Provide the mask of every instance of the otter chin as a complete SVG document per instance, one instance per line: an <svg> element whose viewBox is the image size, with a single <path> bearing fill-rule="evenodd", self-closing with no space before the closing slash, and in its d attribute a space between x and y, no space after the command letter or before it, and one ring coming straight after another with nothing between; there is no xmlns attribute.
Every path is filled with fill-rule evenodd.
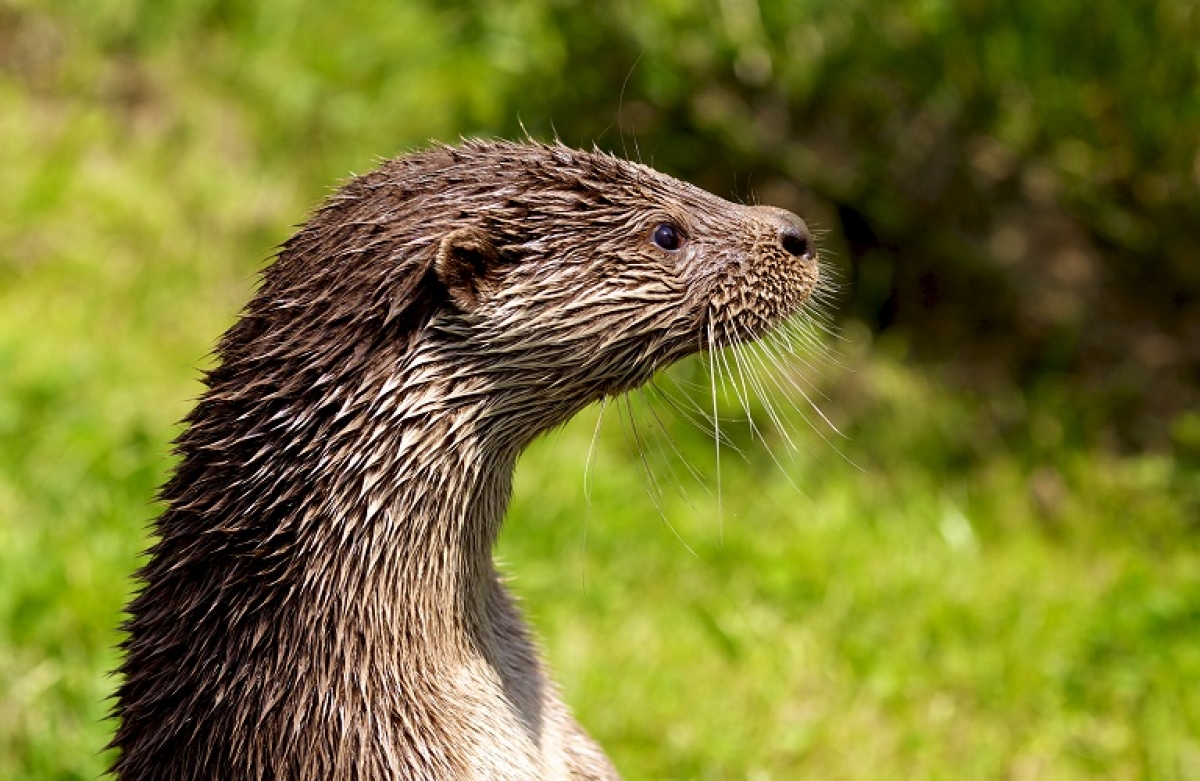
<svg viewBox="0 0 1200 781"><path fill-rule="evenodd" d="M492 560L492 548L504 518L517 457L532 440L598 399L639 386L664 367L690 354L756 339L803 307L818 281L817 253L805 222L782 209L734 204L639 164L558 145L474 141L399 157L343 185L282 248L241 316L220 341L206 387L175 444L179 464L161 492L163 510L127 621L116 701L115 772L120 778L479 779L615 778L617 772L561 700Z"/></svg>

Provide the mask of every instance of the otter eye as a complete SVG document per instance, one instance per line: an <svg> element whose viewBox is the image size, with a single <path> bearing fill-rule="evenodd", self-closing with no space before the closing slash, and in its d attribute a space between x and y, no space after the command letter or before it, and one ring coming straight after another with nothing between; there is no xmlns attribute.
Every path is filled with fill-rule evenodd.
<svg viewBox="0 0 1200 781"><path fill-rule="evenodd" d="M662 223L656 226L652 234L652 240L655 245L665 250L672 251L677 250L684 244L684 236L681 230L674 226L668 223Z"/></svg>

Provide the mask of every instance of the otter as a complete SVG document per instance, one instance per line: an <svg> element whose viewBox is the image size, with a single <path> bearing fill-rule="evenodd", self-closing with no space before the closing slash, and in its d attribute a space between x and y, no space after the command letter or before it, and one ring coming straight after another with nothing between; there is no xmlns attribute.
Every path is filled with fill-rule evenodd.
<svg viewBox="0 0 1200 781"><path fill-rule="evenodd" d="M681 357L754 339L802 308L818 280L817 252L804 221L783 209L734 204L651 169L604 153L533 142L468 141L404 155L344 184L285 242L238 320L221 339L203 392L174 444L179 463L159 495L165 505L124 626L113 771L119 778L484 779L616 778L616 769L571 715L544 670L537 649L492 560L492 548L504 518L517 457L530 442L594 401L635 388Z"/></svg>

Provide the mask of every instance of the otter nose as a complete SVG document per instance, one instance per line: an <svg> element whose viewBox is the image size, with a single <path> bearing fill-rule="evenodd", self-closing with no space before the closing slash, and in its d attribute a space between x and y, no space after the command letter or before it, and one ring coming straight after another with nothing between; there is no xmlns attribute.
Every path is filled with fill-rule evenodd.
<svg viewBox="0 0 1200 781"><path fill-rule="evenodd" d="M751 209L757 217L775 230L779 246L788 254L806 261L814 261L817 257L816 247L811 233L804 221L798 216L787 210L768 206L756 206Z"/></svg>
<svg viewBox="0 0 1200 781"><path fill-rule="evenodd" d="M815 254L811 236L805 225L801 222L800 225L789 225L781 229L779 235L780 243L784 250L793 256L802 258L806 260L812 260Z"/></svg>

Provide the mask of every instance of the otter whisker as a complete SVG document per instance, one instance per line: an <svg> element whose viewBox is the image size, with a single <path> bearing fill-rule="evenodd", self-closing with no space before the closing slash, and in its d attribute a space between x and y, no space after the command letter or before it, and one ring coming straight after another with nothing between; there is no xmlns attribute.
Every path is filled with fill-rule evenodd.
<svg viewBox="0 0 1200 781"><path fill-rule="evenodd" d="M831 429L844 438L845 436L838 428L824 413L810 396L809 391L804 388L796 378L796 374L787 370L784 365L782 358L775 352L772 345L763 343L762 348L762 354L771 360L776 370L767 372L773 383L782 391L787 392L788 387L800 395L813 409ZM815 386L810 389L815 393L824 397L824 392ZM810 365L806 361L804 365Z"/></svg>
<svg viewBox="0 0 1200 781"><path fill-rule="evenodd" d="M737 357L736 347L725 347L718 352L724 369L723 376L728 378L729 384L745 415L745 419L749 424L752 437L758 433L755 427L745 386L745 376L739 363L736 375L729 362L729 353Z"/></svg>
<svg viewBox="0 0 1200 781"><path fill-rule="evenodd" d="M744 461L748 460L745 452L731 436L729 431L720 427L719 423L714 423L714 416L709 410L702 407L693 398L703 394L706 402L711 403L711 383L708 376L708 360L712 354L706 353L701 359L706 374L704 384L699 384L680 380L667 373L665 378L679 391L679 395L674 394L653 382L654 390L680 414L708 437L719 437L723 448L731 451ZM720 417L720 421L731 426L737 424L737 418L725 415Z"/></svg>
<svg viewBox="0 0 1200 781"><path fill-rule="evenodd" d="M754 387L756 396L766 411L774 426L783 436L788 447L794 453L797 449L788 427L771 402L770 395L765 392L765 388L762 384L762 374L768 375L768 380L773 372L771 368L766 365L761 353L756 349L759 343L745 341L739 343L735 352L735 356L740 363L744 361L752 362L752 368L747 373ZM771 356L775 364L774 370L780 372L785 371L782 363ZM760 433L760 437L770 450L766 437ZM755 366L759 371L753 371Z"/></svg>
<svg viewBox="0 0 1200 781"><path fill-rule="evenodd" d="M744 336L739 342L739 347L760 366L761 372L758 377L763 378L780 392L785 399L794 393L799 395L827 426L840 436L846 437L832 422L797 379L798 375L789 370L783 356L779 354L777 345L770 339L754 341ZM773 423L784 438L793 453L799 450L791 434L790 429L776 412L770 400L771 394L760 387L758 395ZM849 461L837 446L805 415L801 415L807 425L843 458ZM823 392L815 386L812 391L823 396ZM768 452L774 456L768 442Z"/></svg>
<svg viewBox="0 0 1200 781"><path fill-rule="evenodd" d="M791 370L791 366L798 364L825 380L829 379L824 373L821 367L801 355L787 345L762 340L752 346L754 354L759 355L761 360L770 364L774 373L798 390L803 390L801 383L808 386L808 390L827 400L821 386L811 381L802 373L797 373Z"/></svg>
<svg viewBox="0 0 1200 781"><path fill-rule="evenodd" d="M760 403L764 401L754 384L755 380L752 371L748 371L743 357L742 345L736 344L726 349L732 357L742 383L741 394L741 401L747 423L752 437L756 437L766 445L767 439L764 432L760 430L751 407L751 390ZM773 412L771 416L774 419Z"/></svg>
<svg viewBox="0 0 1200 781"><path fill-rule="evenodd" d="M593 431L585 461L584 476L584 494L586 511L584 517L582 537L583 549L581 579L583 589L586 594L587 586L587 572L590 522L592 510L592 471L601 429L608 404L609 396L604 396L599 400L596 424Z"/></svg>
<svg viewBox="0 0 1200 781"><path fill-rule="evenodd" d="M762 392L761 386L756 385L756 392L774 425L775 429L783 436L788 450L794 455L798 450L792 438L788 427L780 416L775 411L766 394ZM794 482L790 473L778 456L768 439L760 433L760 438L766 451L784 478L797 493L803 494L802 489ZM751 380L757 384L759 380ZM755 424L751 423L753 429Z"/></svg>
<svg viewBox="0 0 1200 781"><path fill-rule="evenodd" d="M708 377L708 355L700 359L706 373L704 385L688 383L686 387L673 377L666 377L678 391L679 395L673 394L659 386L654 388L678 413L682 415L707 437L719 437L723 448L730 450L745 461L746 455L743 450L730 435L728 430L721 429L719 424L714 422L714 416L709 410L702 407L693 398L703 396L706 403L711 403L711 389ZM732 425L737 420L724 416L723 421Z"/></svg>
<svg viewBox="0 0 1200 781"><path fill-rule="evenodd" d="M844 439L848 438L813 400L807 391L795 381L794 376L789 372L781 370L763 372L767 378L785 397L789 394L789 390L799 395L803 400L831 430ZM846 461L857 469L862 469L856 464L817 426L806 415L801 415L811 430L819 436L823 442Z"/></svg>
<svg viewBox="0 0 1200 781"><path fill-rule="evenodd" d="M635 441L633 448L636 452L644 485L661 520L687 551L700 561L705 561L683 537L671 522L662 503L663 494L652 469L646 459L645 451L634 423L632 409L629 405L629 396L625 395L621 398L625 403L629 424L627 431L631 433Z"/></svg>
<svg viewBox="0 0 1200 781"><path fill-rule="evenodd" d="M750 384L754 391L756 397L771 421L774 427L784 438L789 449L794 451L796 447L786 426L771 401L762 384L762 380L752 363L747 369L746 364L756 358L756 353L746 345L739 345L734 352L735 358L744 374L748 376ZM758 428L749 412L751 430L756 432L770 453L771 449L766 436ZM758 364L757 369L762 370L762 365Z"/></svg>
<svg viewBox="0 0 1200 781"><path fill-rule="evenodd" d="M585 463L584 478L584 496L586 504L590 509L592 500L592 468L606 409L610 397L604 396L599 401L597 419L590 441Z"/></svg>
<svg viewBox="0 0 1200 781"><path fill-rule="evenodd" d="M714 436L715 432L708 411L698 406L688 394L699 390L694 384L689 388L683 388L672 378L671 382L684 394L682 398L676 396L661 386L656 378L644 387L648 392L652 391L657 397L663 400L673 412L681 416L693 427L700 430L706 437ZM727 445L733 445L727 441Z"/></svg>
<svg viewBox="0 0 1200 781"><path fill-rule="evenodd" d="M683 466L697 484L704 486L702 475L679 448L666 425L660 416L652 401L648 396L648 392L652 385L651 383L638 389L638 396L653 422L652 430L657 430L656 439L665 439L669 445L676 458ZM683 488L683 484L675 470L670 459L664 459L671 476L676 485L680 497L690 508L695 508ZM660 457L663 453L661 444L658 449Z"/></svg>
<svg viewBox="0 0 1200 781"><path fill-rule="evenodd" d="M721 473L721 438L719 410L717 400L716 364L712 353L718 348L713 331L713 321L709 319L707 329L708 352L705 357L708 363L710 380L713 415L715 458L714 464L716 487L716 498L719 534L719 539L723 545L723 511Z"/></svg>

